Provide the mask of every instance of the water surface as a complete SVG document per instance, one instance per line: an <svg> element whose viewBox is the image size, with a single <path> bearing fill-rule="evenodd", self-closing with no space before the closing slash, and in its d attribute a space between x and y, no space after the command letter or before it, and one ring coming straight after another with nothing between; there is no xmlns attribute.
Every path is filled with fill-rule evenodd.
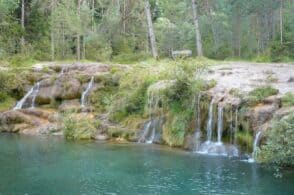
<svg viewBox="0 0 294 195"><path fill-rule="evenodd" d="M274 178L272 173L256 165L220 157L211 157L173 150L163 147L140 144L123 144L125 145L82 142L77 143L69 142L54 138L26 137L15 135L0 134L0 195L14 194L111 194L226 194L294 194L294 178L293 173L288 173L281 179Z"/></svg>

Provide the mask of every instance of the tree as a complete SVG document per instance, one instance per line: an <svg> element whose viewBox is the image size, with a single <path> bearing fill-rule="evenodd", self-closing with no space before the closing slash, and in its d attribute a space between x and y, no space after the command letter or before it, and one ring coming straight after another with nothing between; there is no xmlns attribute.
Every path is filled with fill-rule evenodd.
<svg viewBox="0 0 294 195"><path fill-rule="evenodd" d="M81 56L80 51L81 51L80 48L80 36L81 36L79 31L80 29L79 30L78 28L76 37L77 41L76 39L77 43L76 48L77 61L80 61ZM81 6L82 0L78 0L77 7L77 14L78 22L82 21L81 20L80 14L81 8Z"/></svg>
<svg viewBox="0 0 294 195"><path fill-rule="evenodd" d="M25 31L25 0L21 0L21 27L24 34ZM24 35L22 33L21 40L21 51L23 52L24 47L25 43Z"/></svg>
<svg viewBox="0 0 294 195"><path fill-rule="evenodd" d="M157 58L158 56L156 42L154 31L152 20L150 8L150 5L149 0L145 0L145 11L147 20L148 32L148 37L150 42L151 50L153 58Z"/></svg>
<svg viewBox="0 0 294 195"><path fill-rule="evenodd" d="M282 46L283 42L283 0L280 0L280 11L279 9L280 13L279 11L280 15L280 42Z"/></svg>
<svg viewBox="0 0 294 195"><path fill-rule="evenodd" d="M192 0L192 7L193 17L195 28L196 39L196 43L197 55L199 56L203 56L202 44L201 35L199 27L199 21L197 11L197 7L196 0Z"/></svg>

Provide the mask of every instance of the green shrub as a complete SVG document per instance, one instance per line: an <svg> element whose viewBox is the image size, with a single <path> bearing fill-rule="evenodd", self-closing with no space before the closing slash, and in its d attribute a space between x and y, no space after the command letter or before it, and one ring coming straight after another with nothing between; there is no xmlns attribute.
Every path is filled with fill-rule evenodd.
<svg viewBox="0 0 294 195"><path fill-rule="evenodd" d="M111 57L113 51L110 45L102 36L97 35L93 35L86 39L86 59L96 61L109 61Z"/></svg>
<svg viewBox="0 0 294 195"><path fill-rule="evenodd" d="M266 144L261 147L260 155L259 156L259 160L264 163L280 167L290 166L294 167L294 113L289 114L289 115L278 121L273 121L273 125L271 129L267 131L265 135L267 140Z"/></svg>
<svg viewBox="0 0 294 195"><path fill-rule="evenodd" d="M290 106L294 106L294 93L290 92L286 93L282 98L282 106L285 107Z"/></svg>
<svg viewBox="0 0 294 195"><path fill-rule="evenodd" d="M247 97L247 101L249 105L253 106L261 102L266 98L270 96L278 94L279 91L276 89L270 86L266 86L264 87L260 87L253 90L254 91L249 92L249 96Z"/></svg>
<svg viewBox="0 0 294 195"><path fill-rule="evenodd" d="M108 135L109 135L113 138L123 138L127 140L131 138L135 134L134 131L124 129L118 128L112 128L108 129Z"/></svg>
<svg viewBox="0 0 294 195"><path fill-rule="evenodd" d="M185 133L187 129L189 121L187 117L186 117L184 113L179 113L179 114L170 118L171 122L167 121L167 125L164 126L163 134L163 138L166 143L171 146L182 146L184 142Z"/></svg>
<svg viewBox="0 0 294 195"><path fill-rule="evenodd" d="M15 55L10 59L10 63L13 68L24 68L29 67L36 62L31 56L24 55L22 54L17 54L19 55Z"/></svg>
<svg viewBox="0 0 294 195"><path fill-rule="evenodd" d="M63 130L65 138L69 140L79 140L92 139L94 136L96 131L100 124L99 121L94 121L93 119L87 118L87 117L72 113L71 114L67 113L63 116Z"/></svg>
<svg viewBox="0 0 294 195"><path fill-rule="evenodd" d="M15 99L11 97L6 94L5 93L2 97L2 102L0 99L0 112L6 111L9 110L15 105L16 101ZM1 92L0 95L1 97Z"/></svg>
<svg viewBox="0 0 294 195"><path fill-rule="evenodd" d="M115 62L123 64L131 64L145 60L146 60L151 57L150 56L146 54L142 53L123 53L115 56L113 56L112 60Z"/></svg>

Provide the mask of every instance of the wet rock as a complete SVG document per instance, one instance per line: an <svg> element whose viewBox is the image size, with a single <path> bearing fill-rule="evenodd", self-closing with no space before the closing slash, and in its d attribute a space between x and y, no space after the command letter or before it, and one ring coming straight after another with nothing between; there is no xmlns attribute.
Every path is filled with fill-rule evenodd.
<svg viewBox="0 0 294 195"><path fill-rule="evenodd" d="M96 134L94 138L95 140L100 141L105 141L110 139L108 135L106 134Z"/></svg>
<svg viewBox="0 0 294 195"><path fill-rule="evenodd" d="M79 112L81 109L81 105L79 99L74 99L76 100L65 100L61 102L63 103L59 106L58 110L59 108L59 111L64 112L70 111L71 112Z"/></svg>
<svg viewBox="0 0 294 195"><path fill-rule="evenodd" d="M51 103L51 101L56 100L64 100L79 99L81 95L82 91L82 87L81 84L78 79L74 78L66 77L58 78L51 86L49 82L41 86L38 94L36 99L36 103L40 105L47 104Z"/></svg>
<svg viewBox="0 0 294 195"><path fill-rule="evenodd" d="M21 112L17 111L9 111L0 114L0 131L5 132L11 132L15 133L21 131L23 127L24 128L30 127L36 124L36 121L33 120L33 118Z"/></svg>
<svg viewBox="0 0 294 195"><path fill-rule="evenodd" d="M274 105L259 105L255 107L254 107L251 112L250 117L251 115L251 119L252 128L255 130L259 130L260 125L261 126L271 119L272 119L273 116L276 110L278 110L278 108Z"/></svg>
<svg viewBox="0 0 294 195"><path fill-rule="evenodd" d="M33 109L27 109L19 110L19 112L21 112L27 115L29 115L45 119L48 119L51 113L37 108Z"/></svg>
<svg viewBox="0 0 294 195"><path fill-rule="evenodd" d="M290 77L287 82L290 83L290 82L294 82L294 77Z"/></svg>
<svg viewBox="0 0 294 195"><path fill-rule="evenodd" d="M269 104L273 105L278 108L280 108L282 104L282 100L281 99L282 97L278 95L274 95L276 96L270 96L264 99L263 102L265 104L269 105Z"/></svg>
<svg viewBox="0 0 294 195"><path fill-rule="evenodd" d="M289 114L294 112L294 106L290 107L284 107L278 110L274 113L274 118L277 119L281 119L285 116L289 115Z"/></svg>
<svg viewBox="0 0 294 195"><path fill-rule="evenodd" d="M189 134L185 136L183 148L187 150L193 151L197 151L199 149L201 142L201 132L200 132L193 134Z"/></svg>

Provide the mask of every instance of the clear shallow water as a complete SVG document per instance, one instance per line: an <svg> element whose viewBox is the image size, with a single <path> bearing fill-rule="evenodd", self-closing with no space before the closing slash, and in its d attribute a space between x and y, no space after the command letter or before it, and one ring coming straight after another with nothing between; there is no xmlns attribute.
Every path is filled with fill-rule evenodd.
<svg viewBox="0 0 294 195"><path fill-rule="evenodd" d="M36 138L13 135L0 134L0 194L43 194L153 194L267 194L294 194L294 173L284 175L283 179L275 179L271 173L253 164L216 157L208 157L184 152L176 151L156 146L146 145L120 145L96 143L73 143L51 138Z"/></svg>

